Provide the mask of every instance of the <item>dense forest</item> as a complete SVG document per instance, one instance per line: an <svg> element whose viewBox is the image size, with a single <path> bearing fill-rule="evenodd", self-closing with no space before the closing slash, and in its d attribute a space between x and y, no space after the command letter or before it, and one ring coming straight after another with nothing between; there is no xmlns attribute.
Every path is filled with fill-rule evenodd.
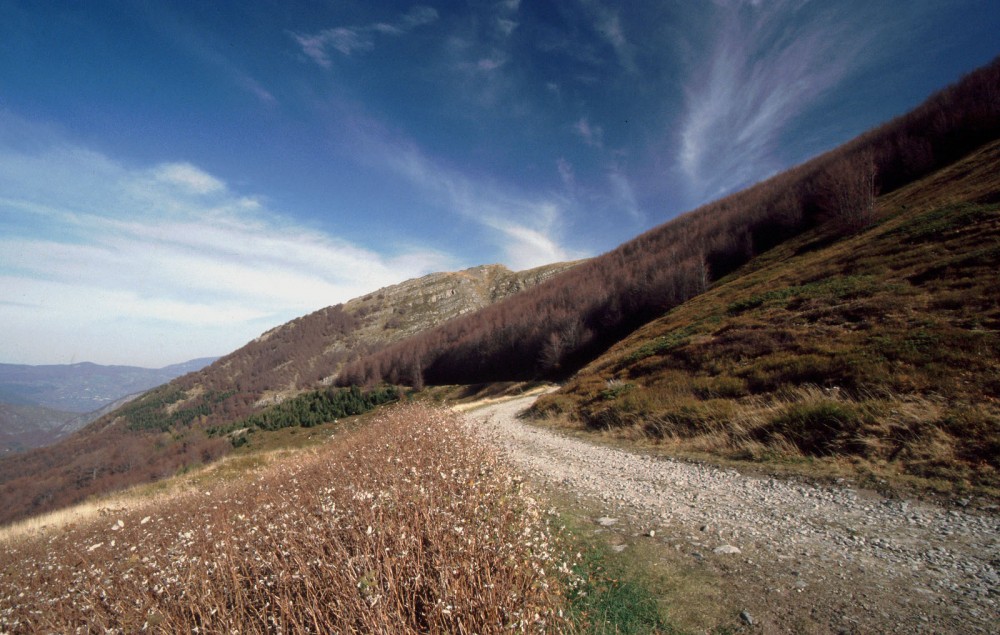
<svg viewBox="0 0 1000 635"><path fill-rule="evenodd" d="M874 195L890 192L950 163L1000 135L1000 59L996 60L929 98L916 109L873 130L832 151L737 194L703 206L515 297L347 363L336 381L341 385L371 385L384 382L412 385L470 383L566 376L632 330L691 298L753 258L793 236L821 225L829 227L830 240L858 231L875 221Z"/></svg>

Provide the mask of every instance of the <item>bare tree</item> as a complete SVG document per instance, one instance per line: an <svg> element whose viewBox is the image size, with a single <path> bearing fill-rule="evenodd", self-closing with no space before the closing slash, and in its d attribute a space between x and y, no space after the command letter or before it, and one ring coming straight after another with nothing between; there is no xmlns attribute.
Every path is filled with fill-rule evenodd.
<svg viewBox="0 0 1000 635"><path fill-rule="evenodd" d="M860 231L871 225L875 219L875 200L878 194L877 167L873 150L867 149L860 152L839 158L828 167L820 181L820 186L827 210L842 227L847 234Z"/></svg>

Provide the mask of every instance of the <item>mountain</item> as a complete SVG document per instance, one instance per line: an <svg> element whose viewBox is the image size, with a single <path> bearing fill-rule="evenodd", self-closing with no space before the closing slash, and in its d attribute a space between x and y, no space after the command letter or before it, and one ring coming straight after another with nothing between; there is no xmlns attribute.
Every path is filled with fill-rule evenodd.
<svg viewBox="0 0 1000 635"><path fill-rule="evenodd" d="M307 390L326 387L345 361L379 350L382 346L539 285L578 263L559 263L515 273L499 265L485 265L457 272L431 274L377 291L342 305L328 307L275 328L206 367L155 388L98 419L54 445L0 459L0 522L46 510L125 485L158 479L191 465L212 461L233 448L228 438L214 434L214 430L273 407Z"/></svg>
<svg viewBox="0 0 1000 635"><path fill-rule="evenodd" d="M37 366L0 364L0 455L49 445L79 429L145 391L210 364L216 358L202 358L157 369L123 366L104 366L91 363Z"/></svg>
<svg viewBox="0 0 1000 635"><path fill-rule="evenodd" d="M0 458L9 452L18 452L33 448L51 444L59 438L71 432L69 423L76 414L38 406L0 403Z"/></svg>
<svg viewBox="0 0 1000 635"><path fill-rule="evenodd" d="M899 434L921 433L921 445L891 444L897 427L869 437L861 433L882 421L882 403L864 411L865 382L843 383L858 368L870 377L888 368L901 381L920 374L908 373L904 364L940 370L922 375L956 387L966 381L958 363L942 366L922 354L932 347L993 351L994 323L975 320L979 308L991 316L993 307L980 282L961 279L969 273L993 281L996 267L992 236L993 206L1000 200L992 142L1000 136L1000 59L934 96L917 109L834 150L749 189L674 219L595 259L515 274L494 266L425 277L305 316L268 332L206 368L154 389L52 447L0 460L0 523L125 485L166 476L191 465L212 461L232 448L235 432L258 420L283 423L336 402L374 402L357 385L470 383L578 375L547 409L585 418L590 397L621 402L620 412L643 411L646 384L602 370L585 382L590 363L668 315L687 315L679 329L636 344L636 368L665 363L664 375L649 375L652 389L676 378L698 399L726 398L777 399L765 382L785 375L794 390L857 391L846 404L832 397L812 408L790 400L776 405L782 412L747 450L797 447L808 453L816 429L843 432L833 445L816 445L837 451L874 438L889 448L888 454L872 453L873 460L890 460L894 448L951 466L954 456L932 456L936 431L902 427ZM840 331L829 327L826 315L844 300L859 312L843 311L847 323L870 326L878 309L906 306L912 314L929 307L962 315L925 329L918 316L852 350L882 354L888 365L844 363L838 352ZM965 408L942 409L937 431L982 439L991 452L995 417L986 396L996 367L975 358L988 383L972 383ZM662 355L697 328L714 329L732 312L751 316L743 332L699 331L693 345L712 343L725 350L702 357L700 374L673 373L689 359ZM917 280L950 281L921 291L921 303L893 295L906 285L879 268L892 268L898 260L877 257L894 249L899 254L921 254L915 263L901 256L897 262ZM799 331L776 331L761 344L752 338L755 332L767 333L768 314L755 314L760 307L770 310L785 300L808 325ZM801 262L754 287L754 274L788 253L820 259ZM933 391L902 393L898 411L937 407ZM727 360L750 364L783 346L785 352L747 377L726 369ZM725 310L700 323L698 308L727 288ZM981 453L962 458L977 479L995 468ZM675 414L712 431L721 423L687 407ZM680 433L653 417L632 433L660 430L665 440ZM352 387L345 392L307 392L332 384ZM952 238L967 235L987 240L982 250L967 248L976 241ZM947 202L934 207L937 183L947 191ZM868 254L862 268L848 266L856 254ZM897 216L913 223L888 234ZM970 452L969 445L958 443L954 452ZM814 347L796 347L798 336Z"/></svg>
<svg viewBox="0 0 1000 635"><path fill-rule="evenodd" d="M41 365L37 366L0 364L0 402L24 405L35 405L75 413L87 413L95 411L127 395L142 392L210 364L216 358L204 358L155 369L116 365L108 366L86 362L67 365Z"/></svg>
<svg viewBox="0 0 1000 635"><path fill-rule="evenodd" d="M436 273L387 287L340 305L325 308L270 330L246 345L177 385L186 391L237 392L227 401L241 411L260 400L274 402L308 388L329 384L345 362L371 353L391 343L485 307L543 282L579 263L558 263L515 273L500 265L484 265L457 272Z"/></svg>

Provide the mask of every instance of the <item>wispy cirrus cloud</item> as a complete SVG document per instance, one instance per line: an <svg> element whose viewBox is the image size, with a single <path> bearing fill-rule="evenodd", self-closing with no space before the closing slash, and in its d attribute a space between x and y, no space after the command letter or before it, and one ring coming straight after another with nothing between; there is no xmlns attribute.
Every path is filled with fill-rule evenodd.
<svg viewBox="0 0 1000 635"><path fill-rule="evenodd" d="M431 250L415 249L394 254L379 253L300 224L270 209L257 198L234 192L223 180L187 162L167 163L136 169L82 147L66 143L31 149L10 147L0 132L0 311L5 336L0 348L0 359L64 362L72 358L139 365L167 358L175 361L233 350L266 329L303 314L430 271L450 268L454 263L448 256ZM12 122L0 118L0 130Z"/></svg>
<svg viewBox="0 0 1000 635"><path fill-rule="evenodd" d="M411 8L409 12L401 15L391 22L380 22L359 26L342 26L323 30L315 34L292 34L306 55L319 65L328 68L332 64L329 54L330 48L348 57L356 52L370 51L375 47L376 36L398 36L403 35L419 27L435 22L439 16L435 8L417 5Z"/></svg>
<svg viewBox="0 0 1000 635"><path fill-rule="evenodd" d="M836 14L842 7L799 0L778 0L771 2L717 1L710 21L713 26L707 51L688 69L680 134L679 165L688 182L694 202L702 202L764 178L785 166L777 163L774 154L783 131L825 93L847 77L856 68L865 45L873 39L878 29L869 21Z"/></svg>
<svg viewBox="0 0 1000 635"><path fill-rule="evenodd" d="M361 160L391 171L409 182L429 200L457 216L474 222L488 230L487 240L498 246L505 255L505 264L515 269L525 269L549 263L580 258L586 255L563 246L559 240L567 201L558 195L532 194L491 181L473 177L445 165L426 155L412 140L392 134L377 122L363 116L354 115L346 133L355 138L352 147L361 150Z"/></svg>
<svg viewBox="0 0 1000 635"><path fill-rule="evenodd" d="M589 146L602 149L604 132L602 127L591 123L587 117L580 117L572 127L574 132Z"/></svg>
<svg viewBox="0 0 1000 635"><path fill-rule="evenodd" d="M628 40L623 29L618 11L607 7L597 0L581 0L582 7L591 18L594 30L613 50L621 67L628 72L636 72L635 56L634 47Z"/></svg>
<svg viewBox="0 0 1000 635"><path fill-rule="evenodd" d="M177 14L176 9L165 3L148 3L134 8L145 16L149 27L164 35L186 54L199 60L204 64L213 67L234 85L257 98L265 106L275 106L278 100L266 86L243 67L240 62L232 57L232 48Z"/></svg>

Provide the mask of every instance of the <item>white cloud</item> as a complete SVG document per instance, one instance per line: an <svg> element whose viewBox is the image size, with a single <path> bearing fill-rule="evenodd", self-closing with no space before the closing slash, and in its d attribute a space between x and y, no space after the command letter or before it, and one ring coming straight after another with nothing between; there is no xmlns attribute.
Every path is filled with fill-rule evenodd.
<svg viewBox="0 0 1000 635"><path fill-rule="evenodd" d="M597 0L581 0L581 7L591 20L597 33L614 51L620 66L628 72L633 73L637 70L634 58L634 46L627 41L618 12L607 8Z"/></svg>
<svg viewBox="0 0 1000 635"><path fill-rule="evenodd" d="M808 12L800 11L807 3L789 0L768 3L752 2L717 2L711 19L715 33L708 50L690 70L685 89L685 113L681 123L679 165L688 182L694 202L702 202L750 184L784 167L776 162L774 152L787 125L850 72L875 30L860 20L853 21L829 14L837 8Z"/></svg>
<svg viewBox="0 0 1000 635"><path fill-rule="evenodd" d="M312 35L292 34L306 55L319 65L327 68L332 65L327 49L331 47L347 57L357 51L365 52L375 48L375 35L396 37L403 35L419 27L433 23L439 18L438 13L434 8L423 6L414 6L405 14L400 15L394 22L381 22L360 26L343 26L326 29Z"/></svg>
<svg viewBox="0 0 1000 635"><path fill-rule="evenodd" d="M556 165L557 171L564 186L571 193L575 191L576 185L575 172L571 163L563 157L557 158Z"/></svg>
<svg viewBox="0 0 1000 635"><path fill-rule="evenodd" d="M495 58L483 58L478 61L476 67L478 71L490 72L498 69L505 64L505 59L493 57Z"/></svg>
<svg viewBox="0 0 1000 635"><path fill-rule="evenodd" d="M505 37L509 37L519 25L519 23L513 20L506 18L497 18L496 23L498 31Z"/></svg>
<svg viewBox="0 0 1000 635"><path fill-rule="evenodd" d="M603 128L600 126L592 125L586 117L581 117L573 126L573 130L580 136L587 145L597 148L603 147Z"/></svg>
<svg viewBox="0 0 1000 635"><path fill-rule="evenodd" d="M372 164L386 168L405 178L429 199L460 217L473 221L490 231L488 239L498 245L505 255L505 264L514 269L524 269L554 262L581 258L585 255L561 246L558 239L561 227L565 201L554 195L532 195L496 183L474 178L439 163L424 154L412 141L391 135L378 123L363 117L355 117L353 126L346 132L356 139L352 146L362 150L362 159Z"/></svg>
<svg viewBox="0 0 1000 635"><path fill-rule="evenodd" d="M644 220L644 215L640 209L631 183L627 176L621 171L616 169L611 171L608 176L610 186L610 190L613 200L613 207L617 210L624 211L631 219L639 221Z"/></svg>
<svg viewBox="0 0 1000 635"><path fill-rule="evenodd" d="M0 281L0 325L5 335L0 344L0 360L29 363L62 363L73 357L106 363L165 364L199 356L227 353L271 327L298 316L431 271L452 268L453 261L441 253L415 248L389 256L349 243L270 211L257 199L232 192L222 180L189 163L168 163L141 169L129 168L97 153L67 144L29 152L0 145Z"/></svg>
<svg viewBox="0 0 1000 635"><path fill-rule="evenodd" d="M153 172L156 179L166 183L176 185L190 192L197 194L207 194L226 190L224 183L207 173L188 163L168 163L156 167Z"/></svg>

